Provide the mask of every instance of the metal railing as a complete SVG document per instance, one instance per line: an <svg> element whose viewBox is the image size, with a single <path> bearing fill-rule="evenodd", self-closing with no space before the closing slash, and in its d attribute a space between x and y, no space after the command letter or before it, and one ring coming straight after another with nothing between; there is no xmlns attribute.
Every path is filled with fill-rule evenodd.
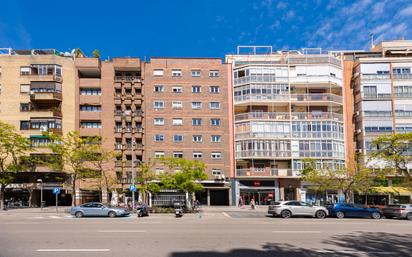
<svg viewBox="0 0 412 257"><path fill-rule="evenodd" d="M263 168L258 168L254 167L256 168L250 168L236 169L236 176L251 177L267 177L276 176L274 177L281 176L294 177L298 176L299 172L291 169L279 169L267 167Z"/></svg>
<svg viewBox="0 0 412 257"><path fill-rule="evenodd" d="M412 79L412 74L393 74L394 79Z"/></svg>
<svg viewBox="0 0 412 257"><path fill-rule="evenodd" d="M273 75L250 75L248 76L241 77L237 78L234 78L234 85L252 83L264 83L283 82L287 82L289 78L285 77L277 77Z"/></svg>
<svg viewBox="0 0 412 257"><path fill-rule="evenodd" d="M343 103L343 97L335 94L325 93L321 93L317 94L291 94L290 96L292 101L311 101L315 102L317 101L330 102Z"/></svg>
<svg viewBox="0 0 412 257"><path fill-rule="evenodd" d="M243 150L241 151L236 151L235 155L237 159L238 158L257 158L274 157L283 158L281 157L290 158L291 156L291 151L268 150Z"/></svg>
<svg viewBox="0 0 412 257"><path fill-rule="evenodd" d="M243 113L235 115L235 121L252 120L252 119L263 120L288 120L291 118L290 117L289 113L285 112L250 112L246 113Z"/></svg>
<svg viewBox="0 0 412 257"><path fill-rule="evenodd" d="M129 82L135 81L133 82L139 82L141 81L141 77L137 76L115 76L114 81L116 82L120 82L124 81Z"/></svg>
<svg viewBox="0 0 412 257"><path fill-rule="evenodd" d="M331 119L341 121L343 122L343 115L338 113L330 112L290 112L292 113L284 112L249 112L247 113L243 113L235 115L235 121L254 120L270 120L277 121L275 120L283 121L291 119L294 120L324 120Z"/></svg>
<svg viewBox="0 0 412 257"><path fill-rule="evenodd" d="M361 74L361 79L368 80L381 80L390 79L390 74Z"/></svg>
<svg viewBox="0 0 412 257"><path fill-rule="evenodd" d="M265 101L289 101L289 94L275 95L277 94L247 94L245 95L235 96L234 98L235 104L236 102L253 101L260 101L258 102Z"/></svg>

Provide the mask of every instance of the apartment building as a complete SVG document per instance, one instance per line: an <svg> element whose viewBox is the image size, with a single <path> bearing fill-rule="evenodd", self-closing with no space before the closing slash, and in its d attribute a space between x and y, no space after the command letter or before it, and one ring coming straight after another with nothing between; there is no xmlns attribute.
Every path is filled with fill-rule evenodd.
<svg viewBox="0 0 412 257"><path fill-rule="evenodd" d="M75 69L73 59L65 54L52 49L48 50L14 50L9 48L0 50L0 120L13 125L23 135L29 138L33 147L31 154L39 158L47 159L51 153L46 147L50 140L41 134L45 131L51 131L55 133L63 134L76 129L76 113L73 107L76 103L76 92ZM39 165L32 170L18 174L15 184L9 186L13 189L6 191L6 198L21 199L29 200L25 188L29 187L36 189L31 202L40 204L40 186L38 182L42 180L44 191L44 199L47 204L53 204L54 200L51 189L56 186L61 186L61 180L67 175L52 170L46 166ZM63 191L60 200L62 204L70 204L71 200L70 195Z"/></svg>
<svg viewBox="0 0 412 257"><path fill-rule="evenodd" d="M239 47L237 55L226 55L226 62L231 63L232 75L234 122L234 143L235 165L232 175L233 204L244 203L248 204L252 198L260 204L267 204L272 200L286 200L311 198L306 192L306 186L299 183L299 173L302 169L302 159L309 157L315 159L318 167L339 168L345 166L345 138L344 115L345 106L342 77L342 63L340 58L330 53L324 53L319 49L304 49L300 51L284 51L274 52L271 47Z"/></svg>
<svg viewBox="0 0 412 257"><path fill-rule="evenodd" d="M132 173L136 173L136 167L143 159L143 132L142 119L143 115L142 104L142 68L144 67L139 58L114 58L110 61L101 62L98 58L77 58L75 61L77 74L76 93L76 127L82 136L97 136L101 138L102 146L108 151L114 151L118 153L117 160L106 163L104 168L109 176L117 179L117 188L127 190L132 182ZM103 203L111 199L106 198L112 192L106 192L105 188L100 186L100 181L89 179L79 183L77 194L77 202L98 201L101 193ZM126 196L131 197L131 193L126 191Z"/></svg>
<svg viewBox="0 0 412 257"><path fill-rule="evenodd" d="M231 125L230 114L231 100L228 91L228 65L223 63L220 58L153 58L145 64L145 91L144 95L145 117L145 145L144 160L166 157L185 158L205 162L207 166L206 171L210 179L202 182L206 189L203 193L198 193L197 198L205 204L220 205L227 205L230 201L229 185L228 180L231 167L231 154L230 150L231 140L229 131ZM158 163L155 172L160 173L166 170Z"/></svg>
<svg viewBox="0 0 412 257"><path fill-rule="evenodd" d="M412 41L402 40L397 41L384 41L365 52L351 52L345 54L345 65L353 67L347 70L345 76L351 79L352 96L354 101L353 128L353 142L357 153L367 156L371 149L371 141L379 136L412 131L412 63ZM377 162L367 164L373 167L380 168L385 167L385 162ZM387 185L393 184L390 177Z"/></svg>

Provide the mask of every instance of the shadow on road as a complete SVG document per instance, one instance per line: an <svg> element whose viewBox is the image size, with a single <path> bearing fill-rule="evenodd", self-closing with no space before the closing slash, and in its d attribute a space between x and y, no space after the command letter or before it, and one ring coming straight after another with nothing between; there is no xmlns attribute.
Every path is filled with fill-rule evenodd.
<svg viewBox="0 0 412 257"><path fill-rule="evenodd" d="M412 250L412 234L397 235L392 233L382 233L355 232L350 234L335 236L322 242L326 248L317 249L315 248L302 248L296 247L290 244L280 244L269 242L263 245L261 250L249 249L234 249L228 252L208 251L176 252L171 254L170 257L210 257L208 256L220 257L305 257L326 256L331 257L348 257L371 256L382 257L380 256L401 257L407 257L411 256Z"/></svg>

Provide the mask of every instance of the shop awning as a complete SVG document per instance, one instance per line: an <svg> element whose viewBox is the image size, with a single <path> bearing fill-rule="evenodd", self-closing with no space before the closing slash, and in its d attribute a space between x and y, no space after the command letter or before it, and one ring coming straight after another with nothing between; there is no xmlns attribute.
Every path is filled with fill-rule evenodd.
<svg viewBox="0 0 412 257"><path fill-rule="evenodd" d="M412 195L412 192L408 189L404 187L400 187L388 186L386 187L372 187L370 190L371 193L386 194L391 194L395 195L408 196Z"/></svg>
<svg viewBox="0 0 412 257"><path fill-rule="evenodd" d="M36 138L43 139L47 139L48 137L44 135L30 135L30 138Z"/></svg>

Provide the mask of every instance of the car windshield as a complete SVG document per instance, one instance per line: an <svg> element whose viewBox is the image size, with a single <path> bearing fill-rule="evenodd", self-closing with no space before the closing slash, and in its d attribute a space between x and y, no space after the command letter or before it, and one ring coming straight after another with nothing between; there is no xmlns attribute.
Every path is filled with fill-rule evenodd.
<svg viewBox="0 0 412 257"><path fill-rule="evenodd" d="M281 203L279 202L271 202L271 205L281 205Z"/></svg>
<svg viewBox="0 0 412 257"><path fill-rule="evenodd" d="M400 208L400 205L390 205L387 207L394 208Z"/></svg>

